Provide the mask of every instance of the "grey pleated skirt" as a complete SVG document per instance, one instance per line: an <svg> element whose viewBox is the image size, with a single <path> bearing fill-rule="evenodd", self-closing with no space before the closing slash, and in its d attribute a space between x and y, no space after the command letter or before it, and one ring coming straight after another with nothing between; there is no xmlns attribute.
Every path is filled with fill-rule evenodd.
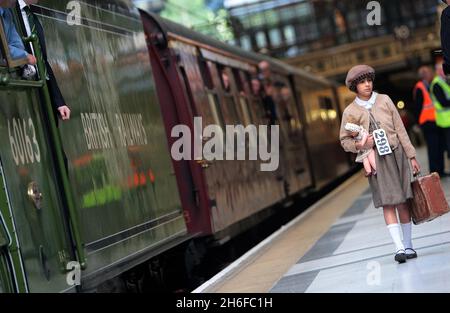
<svg viewBox="0 0 450 313"><path fill-rule="evenodd" d="M408 199L413 197L411 185L412 179L412 171L410 163L401 144L396 147L391 154L383 156L379 156L375 146L377 175L369 177L369 182L372 193L373 200L375 208L378 208L389 205L395 205L405 203Z"/></svg>

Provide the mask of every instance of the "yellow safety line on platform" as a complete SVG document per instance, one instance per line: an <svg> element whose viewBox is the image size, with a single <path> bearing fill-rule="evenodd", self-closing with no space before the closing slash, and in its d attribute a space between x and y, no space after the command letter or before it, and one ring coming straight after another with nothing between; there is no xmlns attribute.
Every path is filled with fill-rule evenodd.
<svg viewBox="0 0 450 313"><path fill-rule="evenodd" d="M257 253L245 267L241 268L225 281L212 287L205 292L232 293L248 293L252 292L257 293L267 293L273 286L289 269L294 264L327 232L336 219L340 216L352 205L356 198L362 194L368 187L368 182L361 172L358 172L329 194L315 204L302 214L303 216L297 223L275 238L273 242L259 253Z"/></svg>

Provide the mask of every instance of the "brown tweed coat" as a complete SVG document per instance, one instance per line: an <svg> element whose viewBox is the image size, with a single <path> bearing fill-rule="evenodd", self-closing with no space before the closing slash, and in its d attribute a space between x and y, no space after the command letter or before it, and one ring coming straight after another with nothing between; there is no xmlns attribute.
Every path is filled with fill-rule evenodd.
<svg viewBox="0 0 450 313"><path fill-rule="evenodd" d="M416 151L411 142L401 119L399 112L389 96L382 94L378 94L376 101L371 110L380 127L386 131L391 148L395 149L400 143L409 159L416 157ZM344 127L347 122L349 116L355 117L358 122L357 124L362 125L367 131L369 128L369 112L354 101L347 106L343 113L342 121L340 131L340 142L345 151L355 153L359 153L355 146L357 141L346 131Z"/></svg>

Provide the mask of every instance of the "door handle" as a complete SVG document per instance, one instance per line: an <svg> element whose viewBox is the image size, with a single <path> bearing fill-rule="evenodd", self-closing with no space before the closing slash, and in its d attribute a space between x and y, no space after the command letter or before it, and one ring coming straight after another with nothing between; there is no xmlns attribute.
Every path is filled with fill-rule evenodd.
<svg viewBox="0 0 450 313"><path fill-rule="evenodd" d="M196 163L200 165L201 165L202 168L209 168L213 163L212 161L208 161L208 160L203 159L201 160L196 160Z"/></svg>
<svg viewBox="0 0 450 313"><path fill-rule="evenodd" d="M27 194L34 206L37 210L41 210L42 208L42 204L43 196L41 192L37 183L33 181L28 184L28 187Z"/></svg>

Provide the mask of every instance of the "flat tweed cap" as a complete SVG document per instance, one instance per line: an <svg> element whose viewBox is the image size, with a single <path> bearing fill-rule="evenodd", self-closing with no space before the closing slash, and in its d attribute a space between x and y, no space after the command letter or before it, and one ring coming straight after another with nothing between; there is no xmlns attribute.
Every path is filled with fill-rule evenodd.
<svg viewBox="0 0 450 313"><path fill-rule="evenodd" d="M347 75L346 80L345 82L347 87L350 88L353 82L365 76L370 76L375 75L375 70L371 67L367 65L356 65L350 69Z"/></svg>

